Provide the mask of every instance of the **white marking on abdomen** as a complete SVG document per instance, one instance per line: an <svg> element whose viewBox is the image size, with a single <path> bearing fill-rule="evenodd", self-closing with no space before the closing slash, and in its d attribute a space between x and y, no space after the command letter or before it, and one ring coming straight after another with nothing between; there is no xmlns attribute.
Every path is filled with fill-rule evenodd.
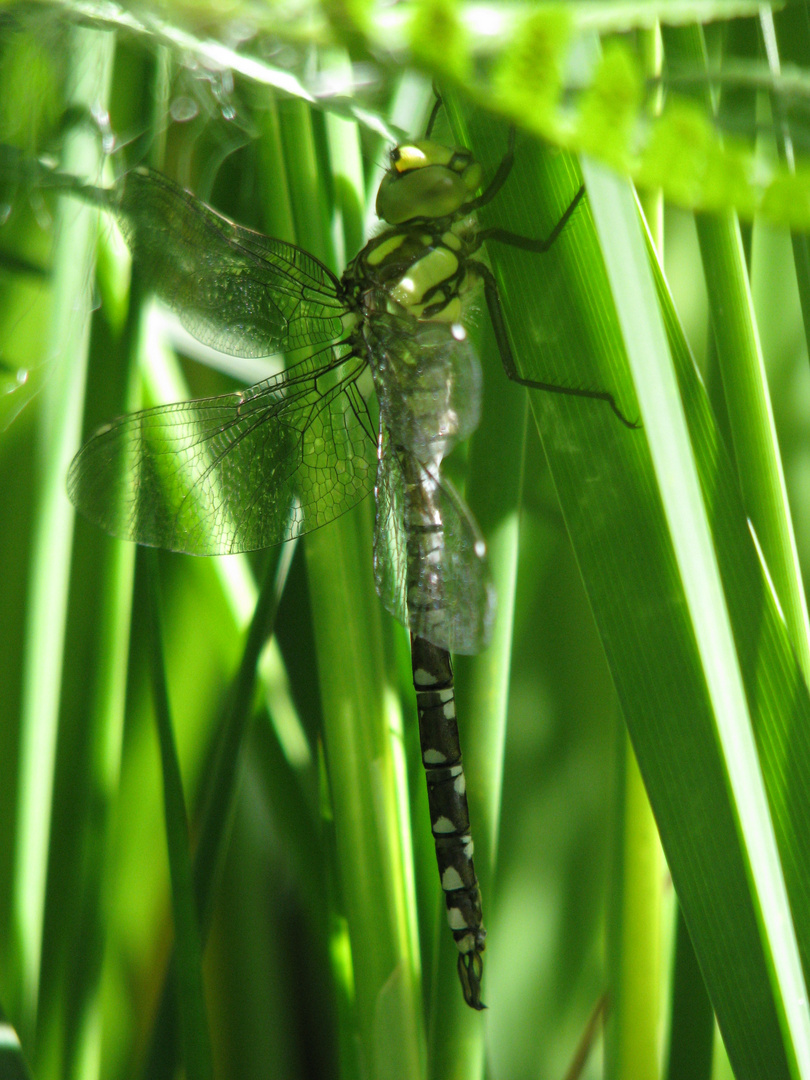
<svg viewBox="0 0 810 1080"><path fill-rule="evenodd" d="M456 869L452 866L446 868L442 876L442 887L445 892L455 891L464 887L464 882Z"/></svg>
<svg viewBox="0 0 810 1080"><path fill-rule="evenodd" d="M432 830L434 833L447 834L451 834L455 832L455 827L452 821L445 816L441 816L432 823Z"/></svg>

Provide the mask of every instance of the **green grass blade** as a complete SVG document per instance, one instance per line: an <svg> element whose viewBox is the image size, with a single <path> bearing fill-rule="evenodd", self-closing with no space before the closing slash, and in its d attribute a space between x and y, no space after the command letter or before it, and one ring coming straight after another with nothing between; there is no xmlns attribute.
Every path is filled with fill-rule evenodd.
<svg viewBox="0 0 810 1080"><path fill-rule="evenodd" d="M777 13L765 8L760 15L762 38L770 72L775 76L781 73L780 53L788 63L802 62L810 51L810 35L804 5L788 5ZM795 269L803 319L805 339L810 341L810 239L805 232L796 230L791 236ZM789 118L785 116L780 102L775 102L775 111L780 121L776 129L776 139L781 157L791 169L795 167L793 135Z"/></svg>
<svg viewBox="0 0 810 1080"><path fill-rule="evenodd" d="M234 686L233 702L222 733L202 815L199 840L194 859L195 893L200 920L205 932L209 923L212 894L215 890L223 852L228 843L239 785L239 757L247 737L253 710L253 702L259 656L268 637L272 635L279 602L284 588L296 545L290 542L284 546L277 560L271 557L248 631Z"/></svg>
<svg viewBox="0 0 810 1080"><path fill-rule="evenodd" d="M658 481L645 448L649 418L643 432L626 432L603 404L535 393L531 397L576 553L655 813L673 876L733 1061L761 1076L789 1075L779 1016L784 993L773 989L758 926L759 900L749 887L748 852L738 844L739 788L733 801L727 789L729 762L718 754L717 735L703 665L718 664L717 654L699 658L690 625L683 618L685 599L657 494ZM720 447L669 302L665 312L691 425L693 451L710 517L742 669L797 931L803 941L805 888L799 867L809 819L801 785L787 779L779 749L808 709L807 694L749 536L728 463ZM622 373L624 351L598 251L587 234L588 214L584 209L556 250L544 258L489 248L504 289L515 351L532 377L572 385L612 389L625 411L632 413L634 397ZM577 187L566 161L531 153L524 144L504 197L509 227L526 235L546 235ZM797 774L807 767L807 748L802 734L792 762ZM485 160L494 133L473 142ZM756 773L749 756L747 778L756 789ZM627 224L617 218L609 244ZM778 944L790 953L790 933ZM513 195L531 192L535 202ZM554 284L562 272L565 288Z"/></svg>
<svg viewBox="0 0 810 1080"><path fill-rule="evenodd" d="M712 1073L712 1050L714 1035L714 1014L683 916L678 912L672 986L671 1025L666 1073L666 1080L710 1080Z"/></svg>
<svg viewBox="0 0 810 1080"><path fill-rule="evenodd" d="M91 298L90 288L97 227L97 213L66 206L55 261L55 284L50 349L60 359L43 392L38 460L39 472L39 501L33 541L21 729L22 734L14 902L23 1022L21 1028L30 1036L35 1021L39 986L51 808L73 518L63 485L67 466L79 442ZM111 68L112 41L106 33L77 28L70 33L71 97L76 106L90 108L104 98ZM71 169L92 174L98 167L99 149L92 135L83 134L70 141L66 151Z"/></svg>
<svg viewBox="0 0 810 1080"><path fill-rule="evenodd" d="M196 917L199 921L203 949L207 940L215 897L221 884L224 856L229 844L240 786L240 759L249 733L259 656L271 631L296 545L291 543L285 545L278 560L270 559L262 588L258 596L235 681L233 699L221 732L213 767L209 774L204 792L199 835L193 861L193 881ZM180 957L173 953L169 963L159 1007L153 1027L150 1049L144 1074L154 1080L161 1076L171 1076L177 1065L177 1018L175 988ZM298 823L302 829L296 837L297 845L307 851L311 846L311 838L301 834L306 821L305 811L295 793L286 785L289 803L298 806ZM279 753L277 775L284 775L288 771L282 763L284 753Z"/></svg>
<svg viewBox="0 0 810 1080"><path fill-rule="evenodd" d="M700 654L740 838L742 865L749 879L751 908L759 926L765 955L765 973L771 976L775 1011L785 1042L784 1052L792 1073L798 1064L802 1075L810 1066L810 1030L796 1003L805 996L804 982L762 776L718 566L704 510L697 470L688 468L693 459L686 426L681 419L676 380L666 365L667 347L664 324L656 318L655 286L647 271L648 252L636 223L636 206L629 189L590 163L585 173L629 355L671 535Z"/></svg>
<svg viewBox="0 0 810 1080"><path fill-rule="evenodd" d="M397 840L402 834L391 742L391 728L382 644L382 611L371 580L371 506L367 503L306 539L307 574L311 592L330 793L334 811L342 904L346 915L352 947L353 992L364 1066L374 1076L387 1076L393 1067L411 1076L420 1075L419 992L415 977L416 961L410 951L413 935L410 930L403 859ZM314 164L315 146L310 114L302 110L286 109L284 134L287 145L298 150L288 161L297 239L328 263L332 261L321 214L311 214L312 206L325 206L320 176ZM392 1031L398 1032L398 1061L394 1065L390 1053ZM355 191L363 192L355 143ZM357 138L347 130L342 138Z"/></svg>
<svg viewBox="0 0 810 1080"><path fill-rule="evenodd" d="M162 769L165 825L172 887L172 905L177 955L176 971L183 1044L183 1063L190 1080L211 1080L213 1071L202 978L202 943L193 884L188 825L179 762L170 710L161 635L162 616L160 608L158 555L150 550L147 554L151 620L153 691Z"/></svg>
<svg viewBox="0 0 810 1080"><path fill-rule="evenodd" d="M692 376L692 366L669 298L659 276L657 282L691 430L701 481L714 529L714 539L753 722L753 728L783 872L787 885L795 931L804 967L808 954L806 855L808 840L808 807L804 782L796 779L808 770L808 748L802 733L807 707L807 691L790 640L739 500L730 464L722 453L705 408L705 400ZM784 944L790 949L791 927L775 925L768 932L784 935ZM698 951L699 958L704 965L704 952ZM790 744L790 765L785 752ZM713 986L708 986L717 1007Z"/></svg>
<svg viewBox="0 0 810 1080"><path fill-rule="evenodd" d="M0 1009L0 1030L2 1034L0 1041L0 1075L5 1080L30 1080L31 1075L24 1057L19 1040L15 1031L5 1018L2 1009Z"/></svg>
<svg viewBox="0 0 810 1080"><path fill-rule="evenodd" d="M713 323L743 497L758 538L805 674L810 674L810 652L807 608L800 576L796 548L759 339L738 222L728 214L709 218L699 216L696 224L712 309L723 314Z"/></svg>
<svg viewBox="0 0 810 1080"><path fill-rule="evenodd" d="M647 1077L658 1075L660 1018L662 1013L661 940L661 894L663 871L659 837L633 749L626 731L621 731L621 759L616 836L609 930L608 986L610 1022L607 1028L606 1075Z"/></svg>
<svg viewBox="0 0 810 1080"><path fill-rule="evenodd" d="M59 1050L64 1077L81 1077L100 1053L99 1015L103 1008L102 974L108 926L103 915L105 890L110 886L105 855L110 848L120 772L126 698L135 557L132 545L117 545L81 520L76 524L60 728L60 750L55 789L56 827L64 840L51 850L47 934L50 975L40 1014L40 1041ZM112 411L121 412L138 403L134 374L139 338L139 314L133 310L118 319L113 275L102 271L115 260L109 230L100 229L96 282L103 300L104 316L94 321L87 381L84 431L91 430ZM108 348L124 358L113 378L98 380L99 362Z"/></svg>
<svg viewBox="0 0 810 1080"><path fill-rule="evenodd" d="M712 323L740 483L745 505L756 533L806 678L810 675L810 628L773 416L739 224L732 211L709 216L697 215L697 230L711 310L717 314ZM675 70L706 61L705 44L699 27L684 27L664 32L668 63ZM711 107L709 95L704 95L704 105Z"/></svg>

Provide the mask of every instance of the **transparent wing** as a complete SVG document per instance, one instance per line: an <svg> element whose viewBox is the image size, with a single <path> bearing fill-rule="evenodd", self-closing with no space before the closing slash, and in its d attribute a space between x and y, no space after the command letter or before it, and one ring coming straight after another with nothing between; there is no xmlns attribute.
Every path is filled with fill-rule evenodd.
<svg viewBox="0 0 810 1080"><path fill-rule="evenodd" d="M345 306L339 280L316 258L296 246L260 234L230 222L160 173L140 168L125 174L111 190L76 187L76 193L107 206L115 212L146 286L176 312L186 329L198 340L228 354L243 357L258 357L334 341L342 334Z"/></svg>
<svg viewBox="0 0 810 1080"><path fill-rule="evenodd" d="M385 608L402 624L409 628L407 600L407 535L405 527L405 480L398 456L392 446L389 433L381 427L375 491L376 511L373 544L373 565L376 590Z"/></svg>
<svg viewBox="0 0 810 1080"><path fill-rule="evenodd" d="M374 543L375 585L385 608L415 634L455 653L466 654L477 653L489 643L495 612L495 592L491 582L485 546L472 514L450 483L440 478L436 469L394 450L390 437L383 435L375 491L377 504ZM421 539L413 535L414 516L440 524L440 529L423 532ZM419 478L421 492L406 484L406 468L410 479ZM413 498L426 500L422 507L410 505Z"/></svg>
<svg viewBox="0 0 810 1080"><path fill-rule="evenodd" d="M406 313L399 315L382 312L367 319L364 329L382 416L395 444L406 448L420 460L431 461L444 456L454 444L470 435L480 422L481 376L478 358L462 327L440 322L421 322Z"/></svg>
<svg viewBox="0 0 810 1080"><path fill-rule="evenodd" d="M327 523L353 506L372 489L376 451L375 429L356 383L366 363L352 354L338 356L330 348L277 376L241 392L150 409L118 418L91 438L72 461L68 476L68 494L77 509L111 535L147 545L199 555L217 555L267 548Z"/></svg>

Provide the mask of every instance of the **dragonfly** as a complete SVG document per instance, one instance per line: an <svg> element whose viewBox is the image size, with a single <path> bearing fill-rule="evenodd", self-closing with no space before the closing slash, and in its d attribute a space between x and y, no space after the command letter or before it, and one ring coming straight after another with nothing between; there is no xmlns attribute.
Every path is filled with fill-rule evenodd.
<svg viewBox="0 0 810 1080"><path fill-rule="evenodd" d="M488 184L470 150L432 141L432 130L441 102L437 100L424 138L393 148L375 205L383 226L338 277L317 258L293 244L245 228L222 216L160 173L141 167L127 172L110 188L92 187L60 174L59 185L115 216L144 283L200 342L240 358L287 354L285 371L239 392L151 408L114 419L89 439L69 466L68 496L82 514L114 537L193 555L220 555L268 548L325 525L374 492L376 503L373 561L376 588L384 605L410 632L413 678L432 832L464 1000L480 1011L486 933L476 872L454 693L451 653L470 654L487 647L496 606L483 539L469 509L441 470L445 456L477 427L481 406L481 369L465 328L472 297L482 288L508 378L529 387L603 401L626 427L633 427L611 393L526 380L519 375L511 350L495 277L478 255L485 242L498 242L543 254L554 244L584 197L582 186L548 237L532 240L498 228L478 229L474 212L494 199L511 173L516 135L511 128L506 153Z"/></svg>

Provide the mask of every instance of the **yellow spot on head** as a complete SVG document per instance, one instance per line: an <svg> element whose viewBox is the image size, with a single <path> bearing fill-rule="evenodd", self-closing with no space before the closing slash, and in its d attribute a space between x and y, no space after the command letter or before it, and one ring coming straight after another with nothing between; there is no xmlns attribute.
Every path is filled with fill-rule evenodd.
<svg viewBox="0 0 810 1080"><path fill-rule="evenodd" d="M393 152L392 159L392 166L400 173L404 173L411 169L423 167L427 162L427 157L423 150L414 145L401 145Z"/></svg>

